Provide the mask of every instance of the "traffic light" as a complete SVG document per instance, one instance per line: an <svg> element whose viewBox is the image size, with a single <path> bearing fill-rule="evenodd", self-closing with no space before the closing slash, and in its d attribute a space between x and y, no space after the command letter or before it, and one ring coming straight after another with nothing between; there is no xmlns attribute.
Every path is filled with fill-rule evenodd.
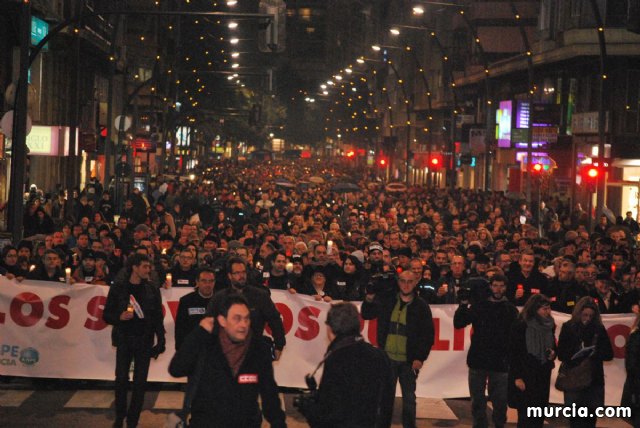
<svg viewBox="0 0 640 428"><path fill-rule="evenodd" d="M600 174L598 167L594 166L587 166L583 178L585 181L587 189L590 193L594 193L596 191L598 178Z"/></svg>
<svg viewBox="0 0 640 428"><path fill-rule="evenodd" d="M440 169L442 165L442 160L440 156L434 155L429 160L429 168L433 171Z"/></svg>
<svg viewBox="0 0 640 428"><path fill-rule="evenodd" d="M386 168L388 163L387 159L384 157L380 157L378 161L378 164L380 168Z"/></svg>
<svg viewBox="0 0 640 428"><path fill-rule="evenodd" d="M355 157L355 151L351 150L349 150L348 152L347 150L346 156L347 158L352 159Z"/></svg>
<svg viewBox="0 0 640 428"><path fill-rule="evenodd" d="M532 166L533 173L540 174L544 169L543 165L539 163L537 163Z"/></svg>

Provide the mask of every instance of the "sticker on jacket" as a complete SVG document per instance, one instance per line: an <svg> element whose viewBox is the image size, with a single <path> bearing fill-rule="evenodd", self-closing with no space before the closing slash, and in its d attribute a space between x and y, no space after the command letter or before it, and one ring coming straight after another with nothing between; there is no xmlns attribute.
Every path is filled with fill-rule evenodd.
<svg viewBox="0 0 640 428"><path fill-rule="evenodd" d="M206 311L206 308L202 307L195 307L193 308L189 308L188 310L188 314L191 315L204 315Z"/></svg>
<svg viewBox="0 0 640 428"><path fill-rule="evenodd" d="M256 374L240 374L238 378L238 383L241 384L257 384L258 382L258 375Z"/></svg>

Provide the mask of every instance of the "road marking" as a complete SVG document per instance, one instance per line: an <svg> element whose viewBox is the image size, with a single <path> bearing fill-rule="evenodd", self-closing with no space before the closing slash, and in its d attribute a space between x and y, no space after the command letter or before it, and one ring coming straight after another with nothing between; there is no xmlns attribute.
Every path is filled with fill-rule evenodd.
<svg viewBox="0 0 640 428"><path fill-rule="evenodd" d="M65 404L64 408L99 408L106 409L110 408L115 398L114 396L114 392L109 390L80 390L75 392L69 401Z"/></svg>
<svg viewBox="0 0 640 428"><path fill-rule="evenodd" d="M180 391L160 391L158 394L153 407L155 409L178 410L183 408L184 396L184 392Z"/></svg>
<svg viewBox="0 0 640 428"><path fill-rule="evenodd" d="M443 399L435 398L417 398L416 402L417 406L416 413L416 418L421 419L453 420L458 420L458 418L452 410Z"/></svg>
<svg viewBox="0 0 640 428"><path fill-rule="evenodd" d="M7 391L0 391L0 407L18 407L34 393L34 391L28 390L9 390Z"/></svg>

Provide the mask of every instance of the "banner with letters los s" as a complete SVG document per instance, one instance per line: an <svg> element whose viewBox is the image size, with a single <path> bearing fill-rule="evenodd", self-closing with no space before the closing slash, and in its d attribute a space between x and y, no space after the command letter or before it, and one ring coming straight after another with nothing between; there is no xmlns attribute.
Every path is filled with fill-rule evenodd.
<svg viewBox="0 0 640 428"><path fill-rule="evenodd" d="M111 327L101 319L109 287L83 284L68 285L35 281L16 282L0 276L0 375L79 379L113 380L115 368L115 349L111 345ZM328 345L325 322L330 304L316 301L309 296L293 295L285 291L273 290L272 298L282 316L287 342L281 360L273 364L279 386L304 387L304 375L312 372L322 359ZM471 327L459 330L452 328L456 305L432 305L432 310L436 335L431 354L419 376L417 388L417 396L447 398L468 397L466 355L470 343ZM634 316L625 314L602 316L614 349L615 360L605 363L607 405L619 404L625 378L624 361L624 349ZM192 290L184 288L161 289L165 315L167 351L151 364L149 381L184 382L169 375L166 369L174 353L174 323L180 298ZM367 341L376 344L376 321L361 321L362 333ZM562 323L569 319L568 315L554 313L558 335ZM562 402L562 394L552 388L551 396L552 402Z"/></svg>

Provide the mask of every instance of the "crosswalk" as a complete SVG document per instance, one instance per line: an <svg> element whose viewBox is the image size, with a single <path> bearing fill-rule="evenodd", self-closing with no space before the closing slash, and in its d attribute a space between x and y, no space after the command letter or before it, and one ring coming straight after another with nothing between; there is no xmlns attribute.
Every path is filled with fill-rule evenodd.
<svg viewBox="0 0 640 428"><path fill-rule="evenodd" d="M14 389L0 389L0 415L18 414L22 411L27 412L31 409L49 408L51 412L62 411L87 410L95 411L104 410L105 414L110 414L114 404L114 395L111 389L62 390L58 391L47 390ZM445 400L437 398L417 398L417 408L418 426L422 427L447 425L445 426L463 428L471 425L470 404L468 400ZM184 393L180 391L163 390L159 391L148 391L145 398L144 410L159 414L167 413L180 409L184 398ZM598 423L598 428L629 428L632 426L621 419L601 419ZM283 407L289 418L296 413L291 404L295 393L280 394ZM507 423L512 424L517 423L517 415L514 409L509 409ZM545 427L566 426L566 422L560 425L555 421L545 421ZM396 401L395 414L400 415L401 411L401 403L399 397ZM491 409L490 402L487 409Z"/></svg>

